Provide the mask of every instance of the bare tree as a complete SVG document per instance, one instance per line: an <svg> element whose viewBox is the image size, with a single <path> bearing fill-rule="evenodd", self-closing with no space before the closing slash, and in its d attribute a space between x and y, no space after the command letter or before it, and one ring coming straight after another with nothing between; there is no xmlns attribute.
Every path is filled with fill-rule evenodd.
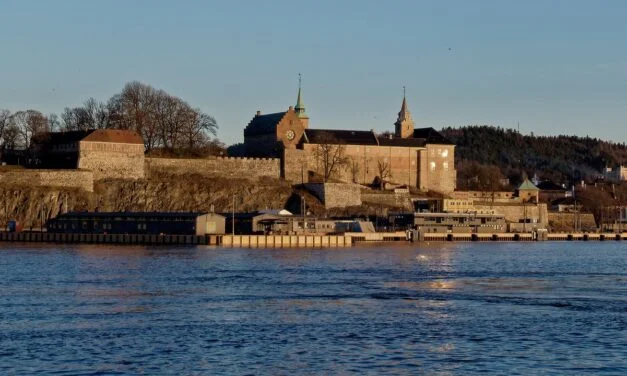
<svg viewBox="0 0 627 376"><path fill-rule="evenodd" d="M48 121L48 125L47 127L49 131L53 132L60 128L61 127L61 123L58 116L54 113L52 113L47 116Z"/></svg>
<svg viewBox="0 0 627 376"><path fill-rule="evenodd" d="M120 95L123 115L126 119L129 129L133 129L145 137L153 134L155 106L157 95L157 91L152 87L137 81L133 81L125 85ZM147 148L150 146L147 144Z"/></svg>
<svg viewBox="0 0 627 376"><path fill-rule="evenodd" d="M378 178L379 178L380 189L382 190L384 189L386 180L390 177L391 177L391 171L390 164L387 158L379 158L377 161Z"/></svg>
<svg viewBox="0 0 627 376"><path fill-rule="evenodd" d="M8 127L10 123L11 112L10 111L5 109L6 110L0 110L0 146L4 147L5 141L5 132Z"/></svg>
<svg viewBox="0 0 627 376"><path fill-rule="evenodd" d="M340 169L348 163L348 159L345 155L345 145L329 132L321 132L311 141L317 145L314 151L314 156L319 166L322 166L323 176L323 181L326 182L336 174L339 169Z"/></svg>
<svg viewBox="0 0 627 376"><path fill-rule="evenodd" d="M360 168L360 163L354 159L351 158L350 162L349 163L349 170L351 174L352 182L357 184L358 180L360 171L361 167Z"/></svg>
<svg viewBox="0 0 627 376"><path fill-rule="evenodd" d="M209 141L209 134L216 136L217 123L214 118L201 112L199 108L192 110L192 116L189 122L183 126L182 131L183 137L185 141L185 146L190 149L205 147Z"/></svg>
<svg viewBox="0 0 627 376"><path fill-rule="evenodd" d="M3 133L3 139L2 150L14 150L18 147L19 143L19 129L13 124L9 124L5 129Z"/></svg>
<svg viewBox="0 0 627 376"><path fill-rule="evenodd" d="M25 148L29 146L31 137L36 133L48 130L79 131L110 128L134 130L143 137L146 151L158 148L162 148L169 152L195 153L200 154L209 150L220 150L225 149L215 138L218 125L214 118L191 106L181 99L137 81L126 84L121 92L113 96L105 104L89 97L80 107L66 107L59 116L52 114L47 118L35 110L22 111L12 114L7 111L0 111L0 146L11 145ZM11 127L10 135L18 134L7 141L2 134Z"/></svg>
<svg viewBox="0 0 627 376"><path fill-rule="evenodd" d="M11 125L17 131L18 137L16 146L26 149L30 147L31 138L38 133L46 132L48 129L48 121L46 117L38 111L34 110L28 110L24 111L19 111L13 114L10 118Z"/></svg>

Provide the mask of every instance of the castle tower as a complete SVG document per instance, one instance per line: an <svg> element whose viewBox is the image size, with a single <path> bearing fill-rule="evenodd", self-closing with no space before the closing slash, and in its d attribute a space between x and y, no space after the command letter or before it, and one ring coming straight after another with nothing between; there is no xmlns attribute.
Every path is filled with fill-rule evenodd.
<svg viewBox="0 0 627 376"><path fill-rule="evenodd" d="M409 138L413 136L414 128L414 123L410 112L407 107L405 92L405 87L403 87L404 93L401 109L398 115L397 121L394 123L395 127L395 136L402 138Z"/></svg>
<svg viewBox="0 0 627 376"><path fill-rule="evenodd" d="M306 130L308 128L309 118L307 114L306 113L305 107L302 100L301 89L301 85L302 81L300 73L299 74L299 86L296 106L295 107L294 109L297 115Z"/></svg>

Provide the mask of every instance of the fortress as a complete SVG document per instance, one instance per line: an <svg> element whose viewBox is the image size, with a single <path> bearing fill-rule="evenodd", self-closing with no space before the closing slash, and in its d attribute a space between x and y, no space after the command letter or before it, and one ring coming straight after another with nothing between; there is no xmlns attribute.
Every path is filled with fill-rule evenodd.
<svg viewBox="0 0 627 376"><path fill-rule="evenodd" d="M319 177L324 175L327 182L369 185L383 181L394 186L413 187L423 191L435 191L446 194L455 191L456 175L454 160L455 146L433 128L416 128L404 95L393 133L377 134L373 131L326 129L312 129L302 99L302 91L299 86L296 106L290 106L287 111L263 115L259 110L243 131L246 154L245 158L215 157L201 159L145 158L143 138L134 131L111 129L44 133L33 138L33 151L39 170L23 170L23 180L32 175L34 185L73 187L92 191L93 181L112 179L137 179L152 178L164 173L170 175L193 174L226 178L281 178L293 183L319 182ZM0 173L0 181L14 181L15 173ZM337 165L332 169L328 169L329 158L336 158Z"/></svg>
<svg viewBox="0 0 627 376"><path fill-rule="evenodd" d="M395 185L404 185L426 191L435 191L447 194L455 190L456 182L456 173L454 161L455 146L433 128L415 128L405 95L396 121L394 133L379 135L373 131L324 129L313 129L309 127L310 120L302 100L302 91L299 86L296 107L290 106L287 111L263 115L259 110L244 130L244 145L248 156L281 158L281 176L290 182L308 182L311 176L328 174L329 159L336 157L338 164L331 178L336 181L363 184L371 184L376 181L384 180Z"/></svg>

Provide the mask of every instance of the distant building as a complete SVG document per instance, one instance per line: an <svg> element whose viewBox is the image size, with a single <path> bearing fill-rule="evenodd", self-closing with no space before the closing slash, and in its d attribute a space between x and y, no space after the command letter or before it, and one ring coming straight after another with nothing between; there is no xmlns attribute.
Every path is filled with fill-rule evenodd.
<svg viewBox="0 0 627 376"><path fill-rule="evenodd" d="M507 224L503 215L499 214L458 213L426 213L417 212L415 213L400 213L390 214L388 220L394 229L400 230L410 228L426 233L498 233L507 231Z"/></svg>
<svg viewBox="0 0 627 376"><path fill-rule="evenodd" d="M366 221L352 220L342 220L323 218L319 218L309 215L305 216L288 214L281 214L274 212L268 212L258 211L247 213L222 213L226 221L226 232L230 234L234 231L237 234L254 234L258 235L271 234L293 235L306 234L328 234L350 232L375 232L372 223Z"/></svg>
<svg viewBox="0 0 627 376"><path fill-rule="evenodd" d="M139 179L144 177L144 143L142 137L134 131L107 129L61 132L51 132L39 134L33 137L32 144L34 155L40 168L71 169L84 169L93 171L94 180L110 178L131 179Z"/></svg>
<svg viewBox="0 0 627 376"><path fill-rule="evenodd" d="M416 128L404 96L396 122L394 134L378 135L372 131L328 129L310 129L310 118L306 113L302 98L301 88L299 87L296 107L290 106L287 111L263 115L259 110L244 130L244 142L247 155L255 157L281 157L282 175L286 180L296 182L307 182L312 174L321 175L324 169L324 163L321 150L326 147L341 148L346 163L339 167L332 178L339 181L363 184L367 185L381 179L394 185L405 185L418 188L425 191L452 192L456 185L456 175L454 153L455 145L432 128Z"/></svg>
<svg viewBox="0 0 627 376"><path fill-rule="evenodd" d="M530 202L539 203L539 193L540 191L529 179L525 179L521 185L517 189L518 198L523 202Z"/></svg>
<svg viewBox="0 0 627 376"><path fill-rule="evenodd" d="M225 234L225 218L215 213L165 212L70 212L58 216L47 223L47 231L54 233L129 234L155 234L178 235L192 235Z"/></svg>
<svg viewBox="0 0 627 376"><path fill-rule="evenodd" d="M604 176L607 180L612 181L623 181L627 180L627 167L621 165L613 168L607 168L604 172Z"/></svg>
<svg viewBox="0 0 627 376"><path fill-rule="evenodd" d="M582 207L581 203L577 203L577 201L572 197L564 197L556 199L551 202L551 210L555 212L575 212L580 211Z"/></svg>
<svg viewBox="0 0 627 376"><path fill-rule="evenodd" d="M571 192L566 188L551 181L541 181L536 185L539 190L539 198L540 202L551 202L557 199L569 197Z"/></svg>

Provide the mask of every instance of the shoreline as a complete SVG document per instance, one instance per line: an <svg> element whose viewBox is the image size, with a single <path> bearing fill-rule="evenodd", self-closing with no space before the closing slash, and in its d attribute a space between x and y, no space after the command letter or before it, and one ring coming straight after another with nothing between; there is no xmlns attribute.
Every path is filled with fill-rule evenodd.
<svg viewBox="0 0 627 376"><path fill-rule="evenodd" d="M96 234L29 232L0 232L0 243L11 243L15 242L28 243L85 244L140 245L207 245L228 248L242 247L249 248L340 248L366 244L422 243L433 242L524 242L547 241L559 242L582 241L622 241L627 240L627 232L619 233L545 233L540 240L531 233L424 233L418 241L408 241L404 232L388 233L347 233L343 235L165 235L143 234Z"/></svg>

